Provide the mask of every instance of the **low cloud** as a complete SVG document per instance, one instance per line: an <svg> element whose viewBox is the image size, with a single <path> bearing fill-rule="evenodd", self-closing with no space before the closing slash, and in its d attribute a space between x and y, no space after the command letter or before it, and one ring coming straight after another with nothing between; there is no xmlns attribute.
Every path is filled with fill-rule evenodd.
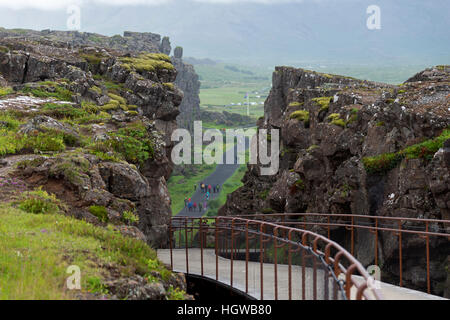
<svg viewBox="0 0 450 320"><path fill-rule="evenodd" d="M0 0L0 7L12 9L16 10L27 9L35 9L49 11L60 10L65 9L72 5L83 6L91 4L110 6L131 6L135 5L147 6L160 5L170 3L175 0Z"/></svg>
<svg viewBox="0 0 450 320"><path fill-rule="evenodd" d="M314 1L316 2L327 1L331 0L0 0L0 8L7 8L16 10L27 9L35 9L48 11L63 10L72 5L76 5L81 7L91 5L89 4L108 6L152 6L180 2L182 1L187 2L187 1L207 4L229 4L248 3L272 5L291 3L299 3L307 1Z"/></svg>
<svg viewBox="0 0 450 320"><path fill-rule="evenodd" d="M196 2L197 2L213 4L227 4L246 3L267 4L274 4L295 3L300 3L304 1L302 0L192 0Z"/></svg>

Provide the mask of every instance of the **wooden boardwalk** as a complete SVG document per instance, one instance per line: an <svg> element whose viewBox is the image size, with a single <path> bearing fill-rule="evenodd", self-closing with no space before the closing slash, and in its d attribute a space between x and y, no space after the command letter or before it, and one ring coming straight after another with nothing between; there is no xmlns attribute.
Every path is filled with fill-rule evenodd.
<svg viewBox="0 0 450 320"><path fill-rule="evenodd" d="M305 299L310 300L314 298L313 284L315 276L317 287L315 295L317 300L332 299L336 287L335 282L330 279L325 279L327 273L319 266L314 276L313 268L305 268L304 278L305 280ZM399 287L381 282L380 285L382 295L384 300L441 300L442 298L417 291ZM261 266L259 262L248 262L248 295L256 299L261 299L261 283L260 279ZM275 300L275 271L274 264L263 263L263 284L264 300ZM245 261L233 260L233 287L243 292L246 292L246 268ZM288 265L277 265L278 300L289 300L288 275ZM216 278L216 256L214 250L210 249L203 249L203 276L215 280ZM292 266L292 300L302 300L302 270L300 266ZM231 260L219 257L219 267L218 280L227 285L231 285ZM201 275L201 253L200 249L189 249L189 274L197 275ZM174 249L173 254L174 271L179 272L186 273L186 249ZM170 265L170 250L158 250L158 258L163 262ZM362 278L354 276L356 280L362 281ZM356 294L353 289L352 296ZM337 298L341 298L340 293Z"/></svg>

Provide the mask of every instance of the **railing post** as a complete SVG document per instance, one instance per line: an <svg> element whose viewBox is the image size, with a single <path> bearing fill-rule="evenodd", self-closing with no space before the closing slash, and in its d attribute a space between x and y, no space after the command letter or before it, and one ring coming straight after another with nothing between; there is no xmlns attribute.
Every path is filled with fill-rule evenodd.
<svg viewBox="0 0 450 320"><path fill-rule="evenodd" d="M429 238L429 234L428 236L429 227L428 220L426 223L426 254L427 272L427 293L430 294L431 292L430 273L430 257Z"/></svg>
<svg viewBox="0 0 450 320"><path fill-rule="evenodd" d="M313 300L317 300L317 258L312 253L313 265ZM313 251L316 252L316 246L317 242L315 241L318 239L315 239L313 243Z"/></svg>
<svg viewBox="0 0 450 320"><path fill-rule="evenodd" d="M264 223L261 223L260 226L260 292L261 300L264 300L263 289L263 270L264 248L263 237L264 227Z"/></svg>
<svg viewBox="0 0 450 320"><path fill-rule="evenodd" d="M219 253L218 244L219 246L219 238L218 238L220 233L219 232L219 219L217 216L215 219L215 249L216 271L216 281L218 281L219 271L218 261Z"/></svg>
<svg viewBox="0 0 450 320"><path fill-rule="evenodd" d="M288 235L288 279L288 299L291 300L292 300L292 252L291 250L292 230L289 230Z"/></svg>
<svg viewBox="0 0 450 320"><path fill-rule="evenodd" d="M278 227L275 227L274 232L274 287L275 291L274 292L275 296L275 300L278 300L278 277L277 270L277 249L278 245L277 241L278 233Z"/></svg>
<svg viewBox="0 0 450 320"><path fill-rule="evenodd" d="M399 239L399 273L400 281L399 286L402 287L403 285L402 274L403 270L402 265L402 228L401 221L398 221L398 227L399 231L398 235Z"/></svg>
<svg viewBox="0 0 450 320"><path fill-rule="evenodd" d="M204 273L204 264L203 247L203 218L200 218L199 233L200 233L199 237L200 237L201 257L201 274L203 277Z"/></svg>
<svg viewBox="0 0 450 320"><path fill-rule="evenodd" d="M231 245L230 260L231 264L230 271L230 284L232 288L233 286L233 269L234 251L234 225L235 221L233 218L231 226Z"/></svg>
<svg viewBox="0 0 450 320"><path fill-rule="evenodd" d="M169 228L169 242L170 256L171 266L171 270L172 272L174 268L173 265L173 250L172 246L173 236L172 232L173 232L172 222L172 218L170 219Z"/></svg>
<svg viewBox="0 0 450 320"><path fill-rule="evenodd" d="M378 266L378 220L379 219L375 218L375 250L375 265Z"/></svg>
<svg viewBox="0 0 450 320"><path fill-rule="evenodd" d="M302 300L305 300L306 298L306 257L305 248L307 245L307 233L303 233L302 238L302 246L303 244L302 253Z"/></svg>
<svg viewBox="0 0 450 320"><path fill-rule="evenodd" d="M186 261L186 273L189 274L189 267L188 250L189 243L188 240L188 235L187 220L187 216L185 219L185 243Z"/></svg>
<svg viewBox="0 0 450 320"><path fill-rule="evenodd" d="M247 220L246 225L245 235L246 239L246 260L245 269L246 277L246 291L245 291L248 295L248 273L249 255L249 235L248 233L249 223Z"/></svg>
<svg viewBox="0 0 450 320"><path fill-rule="evenodd" d="M352 215L351 220L351 225L352 223L351 230L351 255L354 256L354 218Z"/></svg>
<svg viewBox="0 0 450 320"><path fill-rule="evenodd" d="M327 234L329 240L330 238L330 217L328 214L327 219Z"/></svg>

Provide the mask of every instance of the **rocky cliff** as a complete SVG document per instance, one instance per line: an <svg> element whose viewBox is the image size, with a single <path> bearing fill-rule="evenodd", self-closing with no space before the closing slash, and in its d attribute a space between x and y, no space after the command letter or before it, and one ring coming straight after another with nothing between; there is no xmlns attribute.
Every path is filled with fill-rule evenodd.
<svg viewBox="0 0 450 320"><path fill-rule="evenodd" d="M198 120L198 116L200 112L200 100L199 96L200 88L200 83L198 75L196 74L193 66L182 61L183 53L183 49L180 47L176 47L174 51L174 56L172 57L172 61L178 73L175 83L184 93L183 101L180 106L180 114L177 119L178 126L193 131L193 121Z"/></svg>
<svg viewBox="0 0 450 320"><path fill-rule="evenodd" d="M265 117L259 121L258 128L281 129L280 170L276 176L261 176L259 165L250 166L244 178L244 186L229 196L226 204L218 213L225 215L280 212L297 213L304 212L423 218L450 219L450 156L448 147L450 136L450 66L438 66L419 73L401 85L394 86L286 67L277 67L273 75L273 87L265 105ZM432 287L434 293L442 294L448 274L448 241L432 241ZM419 268L424 275L425 257L414 252L419 244L409 239L404 242L404 265L409 266L403 276L405 281L414 287L425 288L425 280L417 276ZM398 268L394 267L398 256L397 236L380 237L378 247L383 266L383 277L398 277ZM356 257L366 265L373 263L373 240L362 235L356 241ZM338 242L346 243L345 239L336 235Z"/></svg>
<svg viewBox="0 0 450 320"><path fill-rule="evenodd" d="M168 37L162 37L158 34L147 32L135 32L125 31L123 36L117 35L110 37L94 33L71 31L58 31L48 30L38 31L23 29L12 29L14 30L0 28L0 38L6 37L23 38L34 41L55 43L56 42L69 47L86 46L98 47L111 49L119 52L123 54L144 52L170 54L172 50L171 44ZM192 129L192 125L195 117L199 112L200 101L199 96L200 85L199 78L193 66L183 61L183 49L180 47L176 47L172 58L172 62L177 71L177 76L174 83L184 94L182 102L179 107L180 113L177 119L178 126L183 128Z"/></svg>
<svg viewBox="0 0 450 320"><path fill-rule="evenodd" d="M97 224L113 223L124 233L141 239L156 246L166 243L168 235L168 223L171 216L170 199L166 184L172 170L170 155L172 144L170 140L171 133L177 126L176 122L183 93L173 84L177 73L169 57L160 53L126 53L106 47L80 45L76 42L68 43L45 38L5 37L0 39L0 70L2 86L0 93L0 154L2 158L0 176L4 178L18 178L30 190L40 187L54 194L66 204L66 214ZM12 187L11 192L0 197L4 201L12 201L19 191Z"/></svg>

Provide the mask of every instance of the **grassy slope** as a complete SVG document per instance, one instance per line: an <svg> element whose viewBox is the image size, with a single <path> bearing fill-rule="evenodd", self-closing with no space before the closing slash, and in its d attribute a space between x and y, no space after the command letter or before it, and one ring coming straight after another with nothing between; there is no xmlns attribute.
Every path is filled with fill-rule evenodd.
<svg viewBox="0 0 450 320"><path fill-rule="evenodd" d="M88 223L58 214L31 214L11 207L7 205L0 205L0 300L8 299L70 299L75 297L64 288L68 275L65 271L69 265L78 265L81 270L81 277L82 291L94 292L100 288L92 288L92 283L101 283L103 275L107 274L106 264L115 265L123 277L137 273L145 275L154 269L167 276L168 271L162 267L157 260L155 251L142 242L131 238L125 237L110 228L106 229L96 227Z"/></svg>

